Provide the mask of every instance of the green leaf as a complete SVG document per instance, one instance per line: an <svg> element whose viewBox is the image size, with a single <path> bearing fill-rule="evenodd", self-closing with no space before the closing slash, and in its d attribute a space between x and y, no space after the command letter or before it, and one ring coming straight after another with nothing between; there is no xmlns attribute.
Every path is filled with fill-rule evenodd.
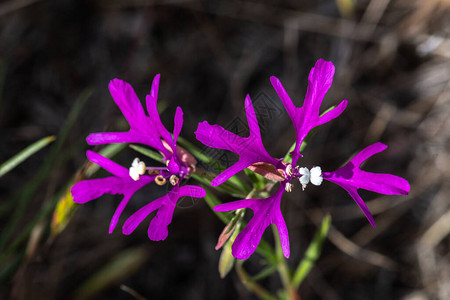
<svg viewBox="0 0 450 300"><path fill-rule="evenodd" d="M44 138L43 138L29 146L12 157L0 166L0 177L7 173L13 169L32 155L46 146L55 140L57 138L54 136L49 136Z"/></svg>
<svg viewBox="0 0 450 300"><path fill-rule="evenodd" d="M327 215L323 220L319 228L316 232L314 237L305 254L304 257L298 266L295 272L292 280L292 284L297 290L301 283L308 274L314 265L316 260L320 257L322 246L324 241L327 236L328 232L331 222L331 216Z"/></svg>
<svg viewBox="0 0 450 300"><path fill-rule="evenodd" d="M221 253L219 260L219 265L218 270L219 268L220 277L223 278L230 272L233 267L236 260L233 256L231 247L240 231L241 226L241 222L238 222L234 231L231 237L225 244ZM238 216L237 214L236 217Z"/></svg>
<svg viewBox="0 0 450 300"><path fill-rule="evenodd" d="M114 286L121 282L140 269L148 258L148 252L145 248L141 247L139 248L134 248L126 250L120 253L93 275L84 282L77 290L74 298L79 299L84 299L93 297L99 292L111 286Z"/></svg>
<svg viewBox="0 0 450 300"><path fill-rule="evenodd" d="M258 174L247 168L244 171L245 173L249 178L252 182L255 189L260 190L264 188L268 181L268 180L259 174Z"/></svg>
<svg viewBox="0 0 450 300"><path fill-rule="evenodd" d="M162 162L163 158L163 155L157 152L141 146L131 144L130 147L131 148L136 151L140 153L157 161Z"/></svg>
<svg viewBox="0 0 450 300"><path fill-rule="evenodd" d="M235 211L235 215L231 220L226 226L220 235L218 239L217 245L215 247L216 250L220 249L230 238L239 227L242 222L245 213L245 209L239 209Z"/></svg>
<svg viewBox="0 0 450 300"><path fill-rule="evenodd" d="M211 188L212 188L220 192L225 193L237 198L245 198L245 192L241 190L235 186L231 184L226 182L219 186L211 186L211 179L207 178L211 176L206 177L207 175L202 176L198 174L191 174L191 177L204 184Z"/></svg>
<svg viewBox="0 0 450 300"><path fill-rule="evenodd" d="M60 158L63 144L68 136L69 133L79 116L86 102L92 94L92 89L85 89L77 99L65 122L59 131L57 140L52 146L49 154L44 161L42 165L27 185L19 191L19 194L16 198L12 199L15 203L14 210L11 214L11 217L7 224L1 233L0 240L0 252L3 252L4 248L8 245L8 250L4 252L13 253L11 249L14 245L16 245L19 239L24 239L23 235L27 237L30 231L22 230L20 233L16 234L13 242L9 241L10 238L19 223L24 221L23 216L25 214L27 206L30 200L35 196L36 192L45 181L56 164L60 162L57 158ZM0 270L2 267L3 261L7 259L4 255L5 259L0 259ZM51 205L55 205L57 202L51 202ZM25 226L25 228L29 228L29 226ZM44 207L40 210L43 211Z"/></svg>
<svg viewBox="0 0 450 300"><path fill-rule="evenodd" d="M277 271L277 265L269 265L260 272L257 274L251 277L252 280L257 281L265 278L269 276L275 272Z"/></svg>

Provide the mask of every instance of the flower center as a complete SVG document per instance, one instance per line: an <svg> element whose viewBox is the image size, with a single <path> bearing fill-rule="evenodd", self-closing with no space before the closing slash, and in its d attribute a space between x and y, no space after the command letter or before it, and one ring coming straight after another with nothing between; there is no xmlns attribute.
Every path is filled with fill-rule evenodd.
<svg viewBox="0 0 450 300"><path fill-rule="evenodd" d="M166 167L147 167L144 162L139 159L140 158L135 158L132 163L131 167L129 169L129 174L131 178L135 181L139 180L140 175L144 175L147 170L149 175L157 175L155 178L155 183L161 186L162 185L166 184L167 181L174 186L178 184L180 180L189 176L191 172L191 168L181 165L178 174L175 174Z"/></svg>
<svg viewBox="0 0 450 300"><path fill-rule="evenodd" d="M308 168L304 167L296 166L294 169L291 164L287 164L285 171L286 179L288 182L285 187L285 189L288 193L292 191L294 185L290 183L290 179L297 178L302 186L302 190L304 191L308 183L312 183L312 184L317 186L321 185L323 180L321 168L319 166L315 166L309 170Z"/></svg>

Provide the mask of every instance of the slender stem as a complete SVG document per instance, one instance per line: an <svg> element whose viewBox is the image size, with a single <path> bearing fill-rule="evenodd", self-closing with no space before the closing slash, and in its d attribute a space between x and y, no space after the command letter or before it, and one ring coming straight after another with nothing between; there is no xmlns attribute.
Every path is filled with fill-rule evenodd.
<svg viewBox="0 0 450 300"><path fill-rule="evenodd" d="M269 300L276 300L277 298L272 295L265 289L260 285L250 278L250 277L245 271L243 267L243 264L245 260L237 260L236 265L236 271L239 278L246 288L257 296L262 299Z"/></svg>
<svg viewBox="0 0 450 300"><path fill-rule="evenodd" d="M282 283L287 295L288 299L293 300L300 300L300 297L296 290L292 284L291 272L286 262L282 251L281 244L278 231L275 225L272 223L272 228L274 236L275 242L275 249L277 260L277 267Z"/></svg>

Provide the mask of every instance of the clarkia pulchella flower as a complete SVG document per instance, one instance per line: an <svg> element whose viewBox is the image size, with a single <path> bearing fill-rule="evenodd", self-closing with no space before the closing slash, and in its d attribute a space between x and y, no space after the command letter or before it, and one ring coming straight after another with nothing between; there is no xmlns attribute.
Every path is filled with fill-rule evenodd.
<svg viewBox="0 0 450 300"><path fill-rule="evenodd" d="M133 194L142 187L152 182L160 185L169 184L173 187L168 194L150 202L127 219L123 227L123 234L129 234L152 212L157 210L156 216L152 220L148 229L149 238L156 241L166 239L168 232L167 228L171 221L177 201L180 197L187 196L198 198L204 197L206 193L203 188L193 185L181 185L182 180L188 177L195 169L196 161L194 157L176 144L183 124L183 113L181 108L177 107L174 120L174 130L173 135L162 125L157 108L157 98L159 83L159 74L153 80L150 95L146 96L147 115L133 89L128 83L118 79L112 80L109 85L111 95L130 125L130 131L124 132L92 133L87 138L88 144L93 145L112 143L137 143L152 147L162 154L167 167L147 167L144 162L136 158L129 169L123 167L92 151L87 151L87 157L93 162L99 165L115 176L98 179L83 180L72 187L72 194L76 203L85 203L106 194L120 194L125 195L116 210L111 221L109 232L112 233L118 222L120 216Z"/></svg>
<svg viewBox="0 0 450 300"><path fill-rule="evenodd" d="M287 228L280 209L281 199L284 191L291 192L294 187L293 179L297 179L304 190L309 182L317 186L322 184L323 179L337 184L347 190L373 226L375 226L373 218L364 202L356 192L360 188L384 194L395 195L403 195L409 193L409 183L402 178L388 174L378 174L366 172L359 169L361 163L374 154L384 150L386 146L380 143L369 146L358 154L344 167L334 172L322 172L321 167L317 166L310 169L296 164L301 157L300 148L305 138L313 128L333 120L341 114L347 106L348 101L344 100L333 109L320 116L320 107L324 97L331 86L335 69L332 63L319 59L311 71L308 78L308 87L303 106L299 107L295 106L279 80L275 77L270 78L272 84L281 100L293 123L296 135L295 147L291 153L293 162L285 162L270 156L263 145L255 113L249 95L245 101L245 108L250 131L250 136L246 138L240 137L218 125L211 125L206 121L199 124L196 134L197 139L201 142L210 147L228 150L239 155L239 161L221 173L212 181L212 185L218 185L224 182L233 175L246 168L250 169L272 180L279 182L279 186L274 194L265 199L245 199L215 206L214 211L228 211L246 208L250 208L253 212L253 216L247 225L237 236L232 246L232 255L240 259L246 259L254 252L259 243L266 228L271 224L275 224L278 230L284 257L290 257L289 240Z"/></svg>

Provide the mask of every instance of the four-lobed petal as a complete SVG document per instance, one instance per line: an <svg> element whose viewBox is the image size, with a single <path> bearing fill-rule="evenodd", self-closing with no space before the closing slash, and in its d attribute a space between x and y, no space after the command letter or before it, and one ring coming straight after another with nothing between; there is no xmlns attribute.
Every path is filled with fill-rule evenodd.
<svg viewBox="0 0 450 300"><path fill-rule="evenodd" d="M367 206L357 192L358 189L363 189L387 195L408 195L410 188L409 182L404 179L395 175L374 173L364 171L360 169L360 165L367 159L376 154L385 150L387 146L379 142L366 147L354 157L343 167L333 172L323 172L323 178L340 186L348 192L363 212L372 226L375 227L375 222Z"/></svg>
<svg viewBox="0 0 450 300"><path fill-rule="evenodd" d="M203 198L206 194L205 190L200 187L192 185L186 185L180 187L176 186L167 194L149 203L137 211L126 220L123 227L123 233L127 235L131 234L146 217L155 210L158 210L155 216L150 223L148 230L148 237L152 240L156 241L163 240L168 236L168 226L171 222L175 207L177 202L181 197L186 196L197 198Z"/></svg>
<svg viewBox="0 0 450 300"><path fill-rule="evenodd" d="M292 164L295 165L300 155L300 147L304 139L313 128L323 124L339 116L346 108L348 101L344 100L336 107L320 117L320 107L325 95L331 86L335 70L334 65L330 62L319 59L311 70L308 79L308 87L303 106L299 108L295 106L278 78L272 76L270 80L274 88L281 100L293 123L296 135L296 143L295 148L292 152Z"/></svg>
<svg viewBox="0 0 450 300"><path fill-rule="evenodd" d="M253 212L254 215L247 225L237 236L232 246L232 252L233 256L239 259L246 259L252 255L260 242L265 229L271 224L275 224L278 230L280 238L283 253L286 258L289 258L290 254L288 230L280 209L281 198L285 189L285 185L280 183L280 186L276 192L268 198L262 199L245 199L218 205L214 207L214 210L220 212L240 209L243 208L250 208Z"/></svg>
<svg viewBox="0 0 450 300"><path fill-rule="evenodd" d="M198 140L207 146L231 151L235 153L239 156L239 160L234 164L218 175L211 183L213 187L221 184L237 173L254 164L262 162L278 165L278 161L269 155L263 145L261 137L260 130L254 109L248 94L245 101L245 107L250 133L249 137L241 137L229 131L218 125L211 125L206 121L199 123L198 127L195 133Z"/></svg>

